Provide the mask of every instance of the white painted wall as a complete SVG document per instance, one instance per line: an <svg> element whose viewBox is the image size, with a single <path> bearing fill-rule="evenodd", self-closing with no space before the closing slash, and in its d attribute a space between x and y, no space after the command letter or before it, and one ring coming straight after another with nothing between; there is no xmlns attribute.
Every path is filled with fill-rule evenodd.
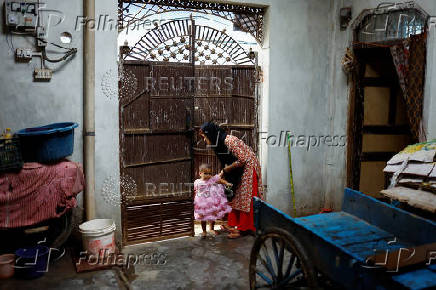
<svg viewBox="0 0 436 290"><path fill-rule="evenodd" d="M341 59L344 54L345 49L352 43L350 26L347 31L340 31L339 24L339 9L342 7L352 6L352 11L353 21L364 9L375 8L381 3L387 1L372 0L368 1L350 0L341 0L339 1L334 1L335 4L332 21L333 33L331 39L330 70L329 88L330 130L342 134L346 134L347 127L348 97L348 87L346 78L341 66ZM436 75L436 28L433 26L429 32L427 44L427 60L424 101L424 126L427 130L427 140L436 139L436 83L433 81ZM346 183L346 152L334 151L327 151L325 159L325 172L324 177L327 181L325 189L325 201L326 207L340 208L342 196L340 195L341 189ZM419 5L431 16L436 16L436 1L432 0L419 0L414 1Z"/></svg>
<svg viewBox="0 0 436 290"><path fill-rule="evenodd" d="M118 240L120 241L121 233L121 212L120 207L107 202L102 195L104 183L112 178L119 181L119 129L118 106L118 97L117 86L118 80L117 49L117 29L110 29L108 24L105 29L96 30L96 73L95 78L96 82L95 91L96 146L95 172L96 180L96 213L97 217L114 219L117 225ZM107 19L111 19L117 22L117 0L96 0L96 20L101 16L109 15ZM103 90L103 83L109 83L115 83L113 95L109 94ZM113 189L113 193L119 196L119 187L117 184Z"/></svg>
<svg viewBox="0 0 436 290"><path fill-rule="evenodd" d="M55 122L71 121L79 123L79 127L75 131L75 146L71 161L83 162L82 145L83 101L83 27L76 27L77 17L83 16L83 1L63 1L47 0L47 9L59 11L51 14L64 15L64 20L58 25L50 25L49 36L49 41L60 44L59 39L59 34L65 31L72 33L73 39L71 47L78 47L78 53L72 60L65 64L52 66L58 68L50 82L46 83L32 82L33 67L39 67L41 61L35 57L30 64L16 63L14 59L14 54L8 46L3 29L0 38L0 129L11 127L14 131L26 127L43 125ZM115 93L117 84L117 29L96 30L96 78L95 97L96 139L96 209L97 217L115 219L118 229L121 229L120 220L120 208L112 205L103 200L101 193L103 184L107 178L113 177L116 181L119 177L118 136L118 104L116 95L111 99L104 94L101 86L103 77L113 79L115 86ZM100 15L109 15L108 19L117 20L117 0L96 0L96 19ZM12 39L14 47L35 47L33 38L14 35ZM79 197L79 207L83 209L83 192ZM4 24L3 11L0 15L0 24ZM52 24L57 22L57 18L52 16ZM51 54L52 59L58 55Z"/></svg>
<svg viewBox="0 0 436 290"><path fill-rule="evenodd" d="M265 31L266 35L261 56L261 63L265 76L265 81L263 86L261 128L268 133L260 137L265 137L275 135L279 139L280 132L288 130L294 135L315 136L324 136L330 134L328 101L329 61L330 38L332 33L331 24L331 1L272 0L264 1L231 1L238 2L251 3L268 6L265 22ZM328 179L324 171L326 150L330 147L324 145L309 150L305 147L292 147L292 157L297 213L301 215L317 212L324 204L324 195L326 183ZM292 213L293 209L290 188L288 149L283 146L268 146L265 140L261 140L263 174L267 176L265 180L268 188L267 201L276 207L288 213ZM335 150L342 150L338 153L343 155L343 149L335 147Z"/></svg>
<svg viewBox="0 0 436 290"><path fill-rule="evenodd" d="M0 130L9 127L15 131L27 127L44 125L55 122L63 122L70 121L79 123L79 127L75 131L75 140L74 153L70 160L82 162L82 124L83 90L82 33L74 31L74 16L82 14L82 5L80 1L63 1L47 0L47 7L53 10L48 37L49 41L60 44L59 34L66 31L72 33L72 42L70 46L80 49L76 56L66 64L47 64L52 68L56 68L52 80L48 83L33 82L33 69L40 67L40 58L33 58L32 63L16 63L13 50L9 46L6 40L7 36L15 48L22 47L31 48L36 46L33 38L16 35L5 35L3 27L4 23L3 0L1 3L0 24L2 28L0 35ZM68 12L63 22L55 26L62 12ZM48 12L44 12L43 22L47 23ZM59 58L57 54L49 53L50 58ZM60 51L59 49L48 46L50 50ZM78 199L82 201L82 193Z"/></svg>

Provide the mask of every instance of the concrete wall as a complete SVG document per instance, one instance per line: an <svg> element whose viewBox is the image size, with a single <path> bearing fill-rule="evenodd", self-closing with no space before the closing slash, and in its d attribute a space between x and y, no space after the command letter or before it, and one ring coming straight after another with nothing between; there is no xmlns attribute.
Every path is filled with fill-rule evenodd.
<svg viewBox="0 0 436 290"><path fill-rule="evenodd" d="M329 178L325 174L325 156L330 147L323 144L307 149L307 141L310 136L323 137L330 134L333 136L336 132L330 132L328 98L329 64L330 40L332 32L331 25L331 1L321 1L281 0L267 1L236 1L268 6L265 22L265 31L266 35L261 56L261 65L264 71L265 79L262 98L263 111L261 113L262 127L261 142L262 153L263 169L268 189L267 202L288 213L293 213L293 208L290 190L288 148L282 145L278 146L281 131L289 131L295 136L303 136L305 144L292 147L292 162L296 200L297 214L302 215L317 212L324 204L324 191ZM343 148L334 147L333 151L339 151L338 155L343 154ZM265 139L271 136L268 145ZM344 163L338 165L344 168ZM274 145L274 136L277 137Z"/></svg>
<svg viewBox="0 0 436 290"><path fill-rule="evenodd" d="M341 31L339 25L339 8L351 6L352 10L353 22L363 9L374 8L381 3L387 1L370 0L372 1L347 0L340 1L334 1L335 5L332 14L332 27L334 28L331 40L331 45L329 79L329 101L330 131L342 134L346 134L347 125L348 97L348 86L346 77L342 70L341 61L346 47L350 46L352 39L352 33L350 27L345 31ZM436 36L434 25L429 32L427 47L427 60L424 101L424 126L427 130L427 139L430 140L436 138L436 102L436 83L433 81L436 73ZM325 163L325 174L324 178L327 180L325 190L325 203L326 207L340 208L342 196L338 193L342 192L341 186L345 185L346 175L346 156L345 152L330 150L326 152ZM419 5L431 16L436 16L436 1L430 0L419 0L415 2Z"/></svg>
<svg viewBox="0 0 436 290"><path fill-rule="evenodd" d="M83 108L83 26L77 25L77 17L83 16L83 1L64 1L46 0L47 8L52 10L52 20L49 30L49 41L60 44L59 34L66 31L72 33L73 41L70 46L78 48L78 53L72 60L64 64L48 65L57 69L49 83L40 83L32 81L33 67L40 67L40 59L34 58L30 64L14 62L14 54L6 40L6 35L2 29L0 45L0 129L11 127L14 131L26 127L44 125L54 122L71 121L76 122L80 125L75 131L75 146L71 161L82 162L83 157L82 140ZM120 208L105 201L102 196L102 189L104 182L112 177L115 181L119 179L118 132L117 71L117 30L107 26L106 29L97 29L96 34L96 77L95 98L96 138L96 205L97 217L114 218L120 230ZM96 0L96 15L109 15L108 19L117 20L117 0ZM34 39L30 37L25 37L14 35L12 39L14 47L34 47ZM102 83L109 82L114 83L115 94L109 97L103 92ZM82 208L83 193L79 195L79 214ZM61 24L56 25L58 19L56 15L65 17ZM114 194L119 194L119 187L114 185ZM4 23L3 10L0 14L0 23ZM57 54L49 54L53 59Z"/></svg>
<svg viewBox="0 0 436 290"><path fill-rule="evenodd" d="M47 63L50 68L56 68L52 79L49 83L33 82L33 68L40 68L40 58L36 57L29 63L15 63L14 51L8 42L12 42L15 49L20 47L29 48L34 47L35 43L34 38L17 35L5 35L4 24L3 1L1 1L2 12L0 16L1 29L0 52L0 128L9 127L16 130L32 126L44 125L53 122L72 121L81 124L75 131L75 145L72 160L82 162L82 109L83 105L82 64L82 33L74 31L74 17L66 17L61 24L55 25L63 11L67 11L72 15L82 15L82 4L78 1L71 2L51 0L47 2L47 8L54 9L48 37L49 41L60 44L59 37L62 32L66 31L72 33L72 42L70 46L80 49L76 56L66 64L54 64ZM56 54L49 54L51 58L58 58ZM60 50L48 45L49 50ZM48 17L48 12L44 12L44 16ZM43 17L43 21L47 23L47 18Z"/></svg>
<svg viewBox="0 0 436 290"><path fill-rule="evenodd" d="M96 115L96 165L96 213L98 217L114 219L117 225L118 238L121 238L121 212L120 207L106 201L103 197L103 185L110 184L110 180L119 180L119 138L118 95L117 86L118 82L117 47L117 29L108 25L104 29L96 30L96 77L95 97ZM107 19L117 21L117 0L96 0L96 20L101 16L109 15ZM111 186L110 194L114 194L113 198L119 198L119 185Z"/></svg>
<svg viewBox="0 0 436 290"><path fill-rule="evenodd" d="M51 68L55 68L56 70L51 81L47 83L33 82L33 70L40 67L40 58L36 57L29 63L15 63L15 54L8 40L13 43L13 48L31 48L36 46L34 38L17 35L6 35L4 29L4 1L1 2L0 24L1 22L0 48L0 130L9 127L15 131L27 127L45 125L50 123L70 121L79 123L79 127L75 131L75 139L74 154L70 159L82 163L82 124L83 90L82 33L74 31L75 15L82 15L82 5L80 1L62 1L48 0L46 9L52 9L52 19L48 35L48 41L60 44L59 34L66 31L72 33L72 42L69 46L78 48L79 50L76 56L66 63L54 64L46 63ZM68 11L69 14L62 23L56 25L62 13ZM44 23L48 23L48 12L44 12L43 17ZM47 49L57 51L61 50L49 45ZM58 54L48 53L50 58L57 58ZM82 194L78 198L82 200Z"/></svg>

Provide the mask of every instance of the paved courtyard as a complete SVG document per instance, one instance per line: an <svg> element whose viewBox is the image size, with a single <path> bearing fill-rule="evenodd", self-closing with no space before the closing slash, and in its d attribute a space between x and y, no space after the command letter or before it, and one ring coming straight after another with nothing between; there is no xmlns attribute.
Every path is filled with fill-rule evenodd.
<svg viewBox="0 0 436 290"><path fill-rule="evenodd" d="M182 238L127 247L123 252L125 256L129 254L133 257L146 254L150 256L158 254L160 260L157 264L151 260L143 259L134 266L123 270L119 266L111 269L77 274L71 256L69 252L60 260L50 266L49 272L39 279L28 281L19 280L15 278L3 281L0 285L0 289L89 289L248 289L248 269L250 250L255 237L245 236L236 240L229 240L222 234L214 238L210 237L202 241L199 236Z"/></svg>

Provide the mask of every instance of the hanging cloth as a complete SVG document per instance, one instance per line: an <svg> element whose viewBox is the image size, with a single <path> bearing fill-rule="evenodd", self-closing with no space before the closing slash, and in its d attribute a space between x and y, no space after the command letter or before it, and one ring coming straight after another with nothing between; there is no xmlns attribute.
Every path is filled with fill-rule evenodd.
<svg viewBox="0 0 436 290"><path fill-rule="evenodd" d="M409 38L405 39L401 43L391 46L390 49L393 60L397 73L400 85L407 108L407 116L409 125L413 136L416 140L421 141L426 140L425 132L423 128L422 119L425 74L426 58L426 42L427 34L423 33L418 35L413 35Z"/></svg>

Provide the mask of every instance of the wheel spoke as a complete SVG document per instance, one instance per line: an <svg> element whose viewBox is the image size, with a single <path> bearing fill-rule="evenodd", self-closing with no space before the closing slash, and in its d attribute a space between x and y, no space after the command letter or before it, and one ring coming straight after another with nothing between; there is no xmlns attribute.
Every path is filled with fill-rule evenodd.
<svg viewBox="0 0 436 290"><path fill-rule="evenodd" d="M307 289L316 288L318 284L317 281L316 271L308 257L303 246L298 242L297 238L281 229L270 229L257 238L253 246L250 257L250 266L249 270L250 282L250 289Z"/></svg>
<svg viewBox="0 0 436 290"><path fill-rule="evenodd" d="M270 279L264 274L262 272L256 271L256 274L260 276L264 281L268 283L268 285L272 285L273 283L274 282Z"/></svg>
<svg viewBox="0 0 436 290"><path fill-rule="evenodd" d="M281 238L280 243L280 248L279 257L277 261L277 264L278 278L280 281L283 277L283 268L284 250L284 242Z"/></svg>
<svg viewBox="0 0 436 290"><path fill-rule="evenodd" d="M290 252L291 256L291 258L288 265L287 269L284 275L284 277L288 277L290 274L294 264L296 258L296 254L295 256L292 252Z"/></svg>
<svg viewBox="0 0 436 290"><path fill-rule="evenodd" d="M276 240L275 238L272 238L271 241L274 254L276 261L278 261L278 250Z"/></svg>
<svg viewBox="0 0 436 290"><path fill-rule="evenodd" d="M270 259L268 259L268 262L266 261L259 255L259 259L264 267L267 269L270 274L272 279L275 280L276 280L276 276L272 267ZM268 255L267 257L269 258Z"/></svg>
<svg viewBox="0 0 436 290"><path fill-rule="evenodd" d="M288 284L288 282L289 282L293 279L300 274L302 274L302 270L301 269L297 269L299 270L296 270L293 274L286 277L285 278L284 280L279 283L278 288L282 287Z"/></svg>
<svg viewBox="0 0 436 290"><path fill-rule="evenodd" d="M276 276L274 272L274 270L272 264L271 257L270 259L269 253L266 247L265 248L265 252L266 256L265 257L269 268L270 268L273 275Z"/></svg>

